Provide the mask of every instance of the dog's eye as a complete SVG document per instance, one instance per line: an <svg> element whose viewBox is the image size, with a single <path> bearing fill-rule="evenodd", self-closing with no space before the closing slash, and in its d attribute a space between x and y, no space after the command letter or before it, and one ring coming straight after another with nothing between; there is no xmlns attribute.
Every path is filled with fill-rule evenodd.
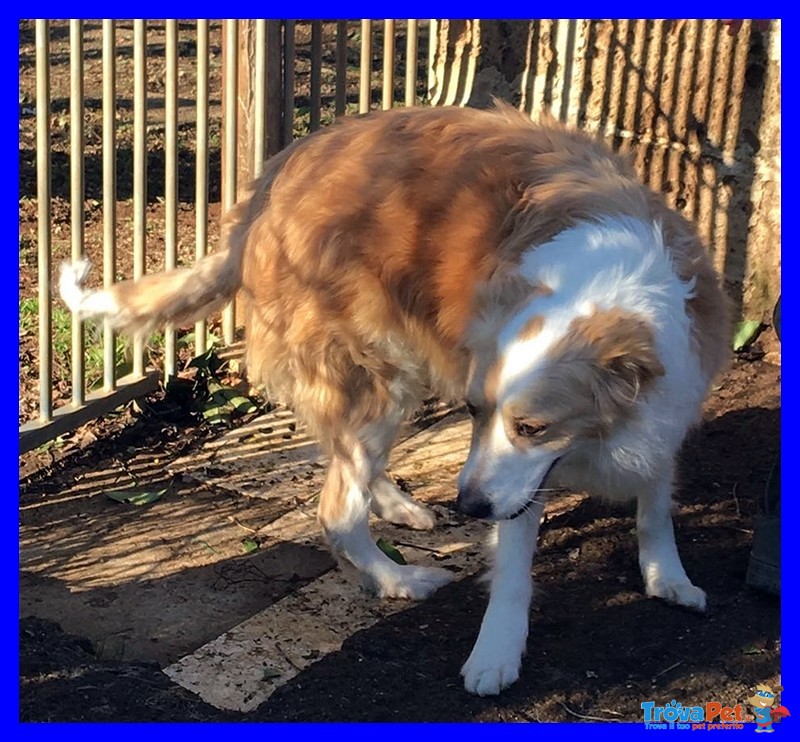
<svg viewBox="0 0 800 742"><path fill-rule="evenodd" d="M518 436L528 438L534 438L542 435L547 429L547 424L542 424L532 423L520 419L515 421L515 432Z"/></svg>
<svg viewBox="0 0 800 742"><path fill-rule="evenodd" d="M477 407L473 404L467 401L465 406L470 416L474 418L478 416L479 411Z"/></svg>

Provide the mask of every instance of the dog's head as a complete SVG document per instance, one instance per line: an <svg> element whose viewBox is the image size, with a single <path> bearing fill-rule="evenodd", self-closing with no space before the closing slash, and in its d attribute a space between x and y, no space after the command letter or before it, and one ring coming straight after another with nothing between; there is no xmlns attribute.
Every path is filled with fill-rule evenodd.
<svg viewBox="0 0 800 742"><path fill-rule="evenodd" d="M473 436L469 456L459 478L458 509L476 517L503 520L520 514L544 486L545 479L561 458L584 443L608 438L636 412L638 398L664 370L654 346L652 325L634 314L617 309L600 310L587 305L575 313L535 311L535 303L515 317L500 333L496 353L475 353L473 359L467 393L467 406L473 418Z"/></svg>

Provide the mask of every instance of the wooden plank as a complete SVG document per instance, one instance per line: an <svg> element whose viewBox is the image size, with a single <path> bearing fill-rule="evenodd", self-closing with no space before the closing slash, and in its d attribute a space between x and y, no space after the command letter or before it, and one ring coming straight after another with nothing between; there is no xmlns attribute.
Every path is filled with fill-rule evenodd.
<svg viewBox="0 0 800 742"><path fill-rule="evenodd" d="M414 607L413 601L381 600L364 593L352 568L346 566L326 573L163 669L172 680L218 708L248 713L270 698L275 690L330 653L337 651L349 637L400 611ZM262 497L285 508L285 514L258 531L262 544L288 543L324 545L316 514L316 497L324 476L324 465L316 445L296 427L292 412L279 408L220 440L208 443L204 448L213 458L189 456L170 467L196 465L188 474L227 487L245 496ZM454 580L465 579L484 569L483 549L492 528L490 523L462 517L448 508L455 496L454 475L463 463L470 440L472 422L462 413L445 414L445 407L430 412L436 421L420 430L407 425L393 454L392 473L403 477L413 487L415 499L430 506L438 520L433 531L413 531L373 517L373 538L384 537L398 548L410 564L453 569Z"/></svg>

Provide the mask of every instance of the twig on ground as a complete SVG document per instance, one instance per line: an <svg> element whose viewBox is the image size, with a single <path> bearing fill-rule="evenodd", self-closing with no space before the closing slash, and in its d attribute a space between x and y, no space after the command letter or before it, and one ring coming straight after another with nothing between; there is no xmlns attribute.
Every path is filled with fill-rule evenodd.
<svg viewBox="0 0 800 742"><path fill-rule="evenodd" d="M659 677L674 669L683 664L683 660L679 660L673 664L657 673L653 676L652 681Z"/></svg>
<svg viewBox="0 0 800 742"><path fill-rule="evenodd" d="M232 515L228 515L228 520L243 529L257 536L262 528L257 529L253 528L242 523Z"/></svg>
<svg viewBox="0 0 800 742"><path fill-rule="evenodd" d="M741 512L739 502L737 496L737 492L738 482L735 482L732 489L732 496L735 504L736 510L736 514L738 518L741 518Z"/></svg>
<svg viewBox="0 0 800 742"><path fill-rule="evenodd" d="M577 718L584 720L607 722L622 722L622 719L618 719L606 717L600 717L581 714L572 710L563 702L559 702L567 713Z"/></svg>

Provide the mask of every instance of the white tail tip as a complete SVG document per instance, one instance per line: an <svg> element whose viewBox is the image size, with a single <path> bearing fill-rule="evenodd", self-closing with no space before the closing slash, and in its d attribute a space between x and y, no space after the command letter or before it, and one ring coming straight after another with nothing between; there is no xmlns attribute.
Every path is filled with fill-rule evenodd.
<svg viewBox="0 0 800 742"><path fill-rule="evenodd" d="M90 271L90 262L85 259L80 259L71 263L67 262L62 263L59 280L59 291L62 298L70 310L78 314L82 317L97 315L106 315L113 316L119 313L119 307L111 294L106 291L85 291L83 287Z"/></svg>
<svg viewBox="0 0 800 742"><path fill-rule="evenodd" d="M90 264L88 260L81 259L71 263L67 262L61 263L61 268L59 282L59 287L60 295L71 311L75 312L79 312L84 295L82 288L89 273L90 269Z"/></svg>

